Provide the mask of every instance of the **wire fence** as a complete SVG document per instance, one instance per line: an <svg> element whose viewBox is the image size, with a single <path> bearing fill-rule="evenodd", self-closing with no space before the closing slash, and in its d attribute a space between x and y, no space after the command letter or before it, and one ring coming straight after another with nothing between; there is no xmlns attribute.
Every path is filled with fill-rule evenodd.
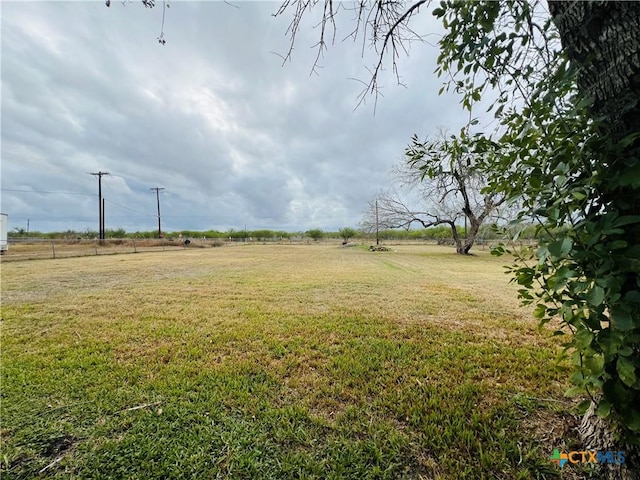
<svg viewBox="0 0 640 480"><path fill-rule="evenodd" d="M251 245L334 245L338 246L344 243L341 239L333 238L327 238L317 241L306 237L284 238L191 238L187 239L175 238L151 239L147 238L93 239L50 239L15 237L9 239L8 248L1 256L2 262L41 259L55 259L86 256L92 256L151 252L182 251L180 250ZM381 244L386 245L417 245L415 244L453 246L453 242L440 242L436 240L418 239L406 240L385 239ZM473 248L476 251L488 250L499 241L477 240ZM375 239L358 238L350 240L349 245L366 244L375 244ZM535 242L524 242L529 245ZM521 241L519 247L524 246Z"/></svg>
<svg viewBox="0 0 640 480"><path fill-rule="evenodd" d="M124 254L130 253L176 251L190 249L234 246L251 243L218 239L153 239L129 238L100 240L96 239L51 239L29 238L10 238L7 251L2 254L2 261L12 261L42 259L55 259L73 257ZM269 243L279 243L275 241Z"/></svg>
<svg viewBox="0 0 640 480"><path fill-rule="evenodd" d="M15 237L9 238L8 249L1 254L2 262L13 261L43 259L55 259L75 257L151 252L178 251L182 250L262 244L283 245L340 244L341 240L333 239L327 239L316 241L306 238L200 238L193 238L183 239L179 238L153 239L144 238L96 239L52 239Z"/></svg>

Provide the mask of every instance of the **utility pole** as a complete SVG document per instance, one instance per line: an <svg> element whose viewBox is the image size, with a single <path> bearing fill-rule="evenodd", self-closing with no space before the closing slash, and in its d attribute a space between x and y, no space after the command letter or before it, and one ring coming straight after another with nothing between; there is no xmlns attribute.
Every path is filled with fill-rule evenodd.
<svg viewBox="0 0 640 480"><path fill-rule="evenodd" d="M106 175L110 175L109 172L98 171L90 174L98 177L98 189L99 221L99 240L103 241L105 237L104 222L104 204L102 196L102 190L101 186L102 176Z"/></svg>
<svg viewBox="0 0 640 480"><path fill-rule="evenodd" d="M159 195L160 191L166 189L162 187L153 187L149 189L156 192L157 202L157 206L158 228L158 238L162 238L161 222L160 205Z"/></svg>
<svg viewBox="0 0 640 480"><path fill-rule="evenodd" d="M376 224L376 245L379 245L379 226L378 207L378 203L377 199L375 204Z"/></svg>

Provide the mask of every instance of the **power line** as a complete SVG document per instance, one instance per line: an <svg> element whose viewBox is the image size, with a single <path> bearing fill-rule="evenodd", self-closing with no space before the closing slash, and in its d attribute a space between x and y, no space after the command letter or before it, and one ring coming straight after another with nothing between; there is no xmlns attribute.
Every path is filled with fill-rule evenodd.
<svg viewBox="0 0 640 480"><path fill-rule="evenodd" d="M0 191L7 192L15 192L30 193L53 194L75 195L88 196L96 196L96 194L92 194L76 192L58 191L33 190L23 189L14 189L2 188Z"/></svg>
<svg viewBox="0 0 640 480"><path fill-rule="evenodd" d="M116 206L132 212L137 214L141 216L156 217L156 215L135 210L125 206L117 203L109 199L104 198L107 202Z"/></svg>

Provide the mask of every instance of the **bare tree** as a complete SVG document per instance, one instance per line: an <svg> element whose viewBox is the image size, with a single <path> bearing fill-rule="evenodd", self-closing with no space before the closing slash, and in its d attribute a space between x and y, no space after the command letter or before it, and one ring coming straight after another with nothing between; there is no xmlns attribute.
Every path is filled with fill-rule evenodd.
<svg viewBox="0 0 640 480"><path fill-rule="evenodd" d="M425 228L440 225L449 225L458 254L468 254L475 242L480 227L488 219L498 214L498 208L505 203L505 195L485 190L486 182L476 154L465 152L461 149L455 137L446 138L442 133L437 139L421 141L414 135L411 145L405 150L407 161L394 169L393 174L402 190L416 194L424 207L419 209L412 208L398 191L380 193L376 199L370 202L363 224L367 227L375 225L384 228L409 228L416 223ZM457 228L458 221L465 218L465 236L461 238Z"/></svg>

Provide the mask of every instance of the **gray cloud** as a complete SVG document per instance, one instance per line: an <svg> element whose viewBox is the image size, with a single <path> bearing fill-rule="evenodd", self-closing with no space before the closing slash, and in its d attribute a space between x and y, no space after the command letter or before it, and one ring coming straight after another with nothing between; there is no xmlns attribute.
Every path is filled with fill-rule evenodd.
<svg viewBox="0 0 640 480"><path fill-rule="evenodd" d="M162 9L145 10L139 2L123 4L114 1L108 10L102 2L4 3L2 8L2 211L9 213L10 228L24 226L28 217L34 230L97 229L97 181L87 173L103 170L112 174L104 179L107 227L146 230L155 229L155 196L149 187L166 187L161 200L165 229L269 228L291 230L356 226L367 203L377 191L389 185L389 168L399 161L412 133L434 133L438 126L456 128L466 119L454 98L436 95L442 82L433 75L437 50L427 45L413 45L409 58L399 59L404 88L397 85L390 71L382 77L384 95L378 98L374 116L373 97L354 111L363 85L354 79L368 80L367 68L375 59L374 52L363 51L360 43L338 41L321 60L319 75L311 74L318 32L309 18L297 41L292 61L283 64L280 56L289 49L285 32L290 18L271 16L279 4L239 2L239 9L220 2L174 2L166 14L166 46L154 41L160 30ZM427 32L438 29L426 10L415 27Z"/></svg>

